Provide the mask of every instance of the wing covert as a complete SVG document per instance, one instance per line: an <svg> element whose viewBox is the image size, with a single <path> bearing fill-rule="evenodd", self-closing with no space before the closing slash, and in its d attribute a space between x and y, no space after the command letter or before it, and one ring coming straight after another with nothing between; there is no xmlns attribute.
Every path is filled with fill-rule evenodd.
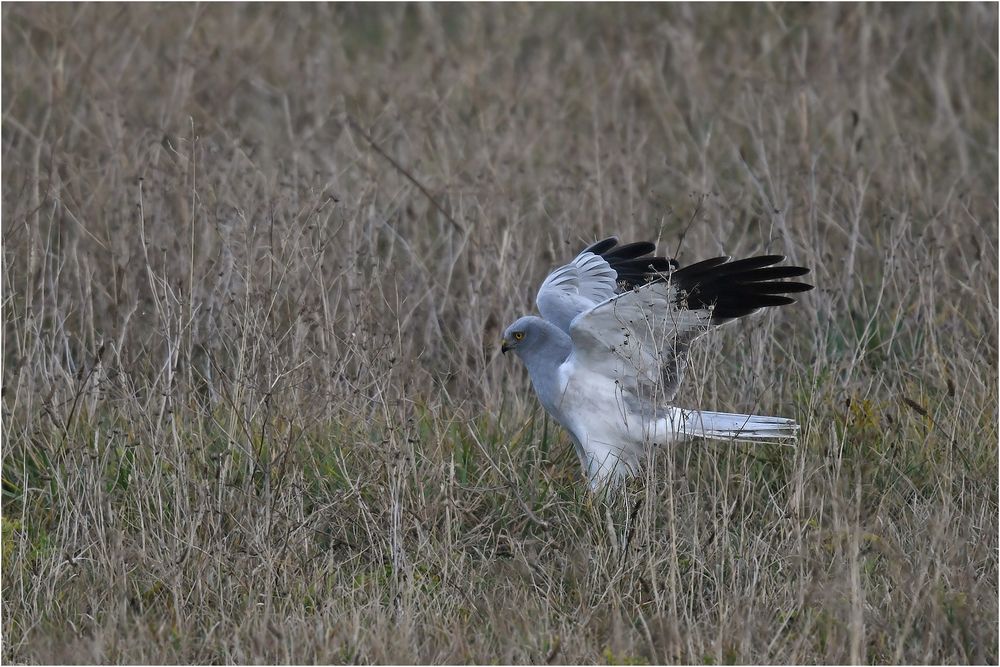
<svg viewBox="0 0 1000 667"><path fill-rule="evenodd" d="M570 322L578 315L615 294L617 274L603 258L588 251L584 251L571 262L553 271L542 284L536 296L537 307L544 318L563 330L568 331Z"/></svg>
<svg viewBox="0 0 1000 667"><path fill-rule="evenodd" d="M670 271L677 267L676 261L650 255L655 251L655 244L648 242L639 242L620 245L617 237L609 237L586 248L570 263L556 269L543 282L536 296L536 304L542 316L568 333L570 324L575 317L623 291L653 281L660 280Z"/></svg>
<svg viewBox="0 0 1000 667"><path fill-rule="evenodd" d="M670 400L675 395L683 374L689 345L695 338L708 331L712 324L712 309L688 309L679 306L680 292L672 282L652 282L609 299L574 319L569 331L573 344L573 354L591 371L615 379L624 391L636 394L654 391L662 401Z"/></svg>
<svg viewBox="0 0 1000 667"><path fill-rule="evenodd" d="M786 295L812 290L812 284L780 280L807 274L809 269L795 266L773 266L785 258L777 254L732 261L727 256L710 259L658 276L652 281L614 296L577 316L571 323L569 331L577 358L594 371L615 379L625 391L653 390L658 400L670 400L676 393L686 365L687 353L691 342L711 328L767 307L793 303L794 299Z"/></svg>

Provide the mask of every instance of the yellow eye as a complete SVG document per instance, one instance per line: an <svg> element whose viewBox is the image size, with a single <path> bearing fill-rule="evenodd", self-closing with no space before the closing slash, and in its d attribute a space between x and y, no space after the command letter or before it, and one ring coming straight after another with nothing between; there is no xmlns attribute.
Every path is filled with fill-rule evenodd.
<svg viewBox="0 0 1000 667"><path fill-rule="evenodd" d="M519 332L514 332L513 336L516 341L521 341L524 337L525 336L524 332L517 331Z"/></svg>

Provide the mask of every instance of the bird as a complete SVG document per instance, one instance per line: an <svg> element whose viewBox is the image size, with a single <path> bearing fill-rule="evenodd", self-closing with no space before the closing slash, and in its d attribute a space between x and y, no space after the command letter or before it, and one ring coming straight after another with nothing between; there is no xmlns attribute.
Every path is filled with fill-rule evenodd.
<svg viewBox="0 0 1000 667"><path fill-rule="evenodd" d="M684 408L672 405L678 393L692 342L709 331L765 308L796 303L791 295L814 289L809 283L785 280L810 273L805 266L779 265L786 257L770 254L736 260L724 255L681 267L676 260L655 255L656 245L650 241L621 244L616 236L589 245L570 262L550 272L538 291L535 302L540 314L519 317L502 333L501 352L514 352L526 366L534 392L546 412L569 433L587 480L594 492L638 475L649 450L696 437L741 442L786 442L795 440L800 426L792 419Z"/></svg>

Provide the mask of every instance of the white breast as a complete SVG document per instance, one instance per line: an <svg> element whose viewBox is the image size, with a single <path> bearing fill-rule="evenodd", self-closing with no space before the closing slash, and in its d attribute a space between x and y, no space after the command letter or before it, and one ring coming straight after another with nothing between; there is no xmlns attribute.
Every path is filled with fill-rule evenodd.
<svg viewBox="0 0 1000 667"><path fill-rule="evenodd" d="M621 385L607 376L595 373L575 362L572 355L559 369L562 392L552 415L571 433L577 443L582 465L592 480L599 480L617 472L636 471L641 460L651 425L644 423L643 418L630 409Z"/></svg>

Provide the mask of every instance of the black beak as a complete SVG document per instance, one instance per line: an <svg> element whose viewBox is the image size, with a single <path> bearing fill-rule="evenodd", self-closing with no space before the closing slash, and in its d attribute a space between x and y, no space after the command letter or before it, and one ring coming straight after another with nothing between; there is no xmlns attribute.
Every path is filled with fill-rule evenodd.
<svg viewBox="0 0 1000 667"><path fill-rule="evenodd" d="M502 341L501 352L505 355L511 348L510 344L509 346L506 340Z"/></svg>

